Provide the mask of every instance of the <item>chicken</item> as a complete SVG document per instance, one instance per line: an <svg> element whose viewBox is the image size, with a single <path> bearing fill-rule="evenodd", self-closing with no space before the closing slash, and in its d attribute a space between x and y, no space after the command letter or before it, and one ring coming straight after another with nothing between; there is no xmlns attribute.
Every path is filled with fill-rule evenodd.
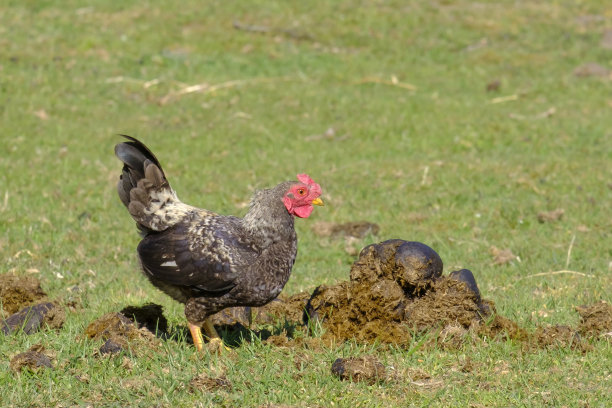
<svg viewBox="0 0 612 408"><path fill-rule="evenodd" d="M174 299L185 304L185 313L196 348L200 351L203 347L202 327L211 342L223 344L208 317L225 308L236 306L262 306L276 298L288 280L297 254L297 238L294 226L294 217L307 218L313 210L313 205L323 205L320 186L305 174L297 174L298 181L286 181L272 188L257 191L252 198L249 209L244 218L220 215L213 212L188 205L180 201L168 182L159 162L151 151L135 138L123 136L129 140L116 145L115 154L124 164L117 187L119 196L133 218L142 237L137 250L143 272L153 285Z"/></svg>

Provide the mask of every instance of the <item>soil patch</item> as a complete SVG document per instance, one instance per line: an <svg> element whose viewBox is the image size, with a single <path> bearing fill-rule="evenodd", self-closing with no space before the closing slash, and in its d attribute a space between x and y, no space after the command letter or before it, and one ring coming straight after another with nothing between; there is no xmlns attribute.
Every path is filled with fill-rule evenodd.
<svg viewBox="0 0 612 408"><path fill-rule="evenodd" d="M32 371L37 371L42 368L53 368L52 359L52 355L46 352L44 346L38 344L31 347L28 351L15 355L10 361L10 369L15 372L20 372L25 369L28 369Z"/></svg>
<svg viewBox="0 0 612 408"><path fill-rule="evenodd" d="M21 330L28 335L34 333L46 326L52 329L60 329L65 321L65 313L63 308L54 303L48 302L44 302L35 305L26 307L12 315L2 322L1 329L2 333L6 334L10 334L16 331Z"/></svg>
<svg viewBox="0 0 612 408"><path fill-rule="evenodd" d="M378 359L372 356L362 356L364 357L348 358L339 358L335 360L331 367L332 374L343 380L347 380L357 382L363 381L369 384L373 384L377 382L385 381L387 378L386 368Z"/></svg>
<svg viewBox="0 0 612 408"><path fill-rule="evenodd" d="M39 280L31 276L19 276L12 274L0 274L0 299L2 306L2 310L8 315L13 314L20 310L24 307L46 299L46 294L41 288Z"/></svg>

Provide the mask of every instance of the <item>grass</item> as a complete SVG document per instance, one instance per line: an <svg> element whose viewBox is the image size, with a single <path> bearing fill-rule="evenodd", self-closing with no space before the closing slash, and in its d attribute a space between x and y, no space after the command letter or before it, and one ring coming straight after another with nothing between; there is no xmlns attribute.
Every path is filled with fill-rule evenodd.
<svg viewBox="0 0 612 408"><path fill-rule="evenodd" d="M574 306L612 298L611 263L612 83L609 78L573 76L574 68L591 61L611 69L610 52L600 45L603 32L611 27L612 10L602 2L560 2L381 1L209 3L72 1L4 2L0 9L0 271L36 275L52 298L78 297L85 309L69 315L63 331L0 337L0 406L259 406L268 403L296 406L607 406L612 383L610 342L596 342L594 351L584 355L568 350L523 353L517 344L499 342L454 352L413 348L406 351L350 343L316 350L278 349L257 341L237 347L234 356L199 356L186 342L170 340L145 358L93 358L99 344L82 338L83 327L101 314L150 300L163 305L173 327L185 325L181 308L151 287L139 273L134 249L139 239L114 187L121 167L111 152L120 132L140 137L157 153L175 190L184 201L223 213L242 214L252 191L307 172L323 186L326 207L318 208L311 219L298 221L299 256L286 292L293 293L346 279L354 258L344 251L344 242L315 236L311 227L315 220L338 222L367 220L381 225L380 235L363 240L362 245L395 237L427 243L440 253L447 271L465 267L474 271L484 296L495 301L500 312L530 329L537 324L576 324ZM397 382L374 385L343 383L331 376L329 368L337 356L373 353L402 374L418 368L431 377L427 385ZM16 375L8 370L9 357L39 342L56 351L56 369ZM201 372L227 375L233 390L189 393L187 382ZM511 250L521 260L494 266L490 246ZM560 222L538 223L537 213L564 208ZM181 89L196 84L220 85L218 89L180 94ZM234 29L233 23L271 28L267 33ZM535 274L568 269L586 274L539 275ZM484 90L493 79L502 83L497 93ZM462 372L467 358L475 365L473 371ZM308 364L295 365L296 354Z"/></svg>

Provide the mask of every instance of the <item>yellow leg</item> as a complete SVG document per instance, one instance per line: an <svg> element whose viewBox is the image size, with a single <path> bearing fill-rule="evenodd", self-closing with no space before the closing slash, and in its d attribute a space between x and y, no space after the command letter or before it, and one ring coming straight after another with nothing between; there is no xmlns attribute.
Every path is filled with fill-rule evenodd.
<svg viewBox="0 0 612 408"><path fill-rule="evenodd" d="M209 339L208 348L211 352L217 353L222 351L224 349L229 351L230 349L224 345L223 341L214 327L212 323L209 319L206 319L202 327L206 335ZM202 351L204 346L204 342L202 334L200 327L189 322L188 321L188 326L193 339L194 345L198 351Z"/></svg>
<svg viewBox="0 0 612 408"><path fill-rule="evenodd" d="M202 351L203 347L203 339L200 327L188 322L188 326L192 336L194 345L198 351Z"/></svg>
<svg viewBox="0 0 612 408"><path fill-rule="evenodd" d="M203 328L207 336L208 336L211 341L214 339L220 339L220 336L214 327L214 326L208 317L204 322Z"/></svg>
<svg viewBox="0 0 612 408"><path fill-rule="evenodd" d="M224 350L228 351L232 350L226 346L210 320L206 319L204 322L203 327L207 337L209 338L209 342L207 346L209 350L213 353L220 353L224 351Z"/></svg>

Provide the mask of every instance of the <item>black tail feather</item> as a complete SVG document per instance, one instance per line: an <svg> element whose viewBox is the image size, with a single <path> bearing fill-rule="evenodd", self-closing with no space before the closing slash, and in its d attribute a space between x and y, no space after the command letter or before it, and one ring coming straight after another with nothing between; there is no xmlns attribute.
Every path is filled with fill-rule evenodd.
<svg viewBox="0 0 612 408"><path fill-rule="evenodd" d="M119 135L129 140L128 142L123 142L116 145L115 149L115 153L122 162L129 167L136 170L142 171L144 161L148 159L152 162L161 170L162 168L158 160L151 150L141 142L135 138L127 135Z"/></svg>
<svg viewBox="0 0 612 408"><path fill-rule="evenodd" d="M124 205L128 208L130 201L130 191L137 186L138 181L146 177L145 172L146 166L150 163L155 164L160 171L165 182L165 176L158 160L154 154L141 142L135 138L127 135L121 135L130 141L120 143L115 146L115 154L124 164L117 188L119 196Z"/></svg>
<svg viewBox="0 0 612 408"><path fill-rule="evenodd" d="M163 231L178 222L191 208L180 201L170 186L155 155L142 143L133 137L125 136L129 141L117 144L115 148L116 155L124 164L117 186L118 195L132 217L137 223L138 228L143 236L155 231Z"/></svg>

